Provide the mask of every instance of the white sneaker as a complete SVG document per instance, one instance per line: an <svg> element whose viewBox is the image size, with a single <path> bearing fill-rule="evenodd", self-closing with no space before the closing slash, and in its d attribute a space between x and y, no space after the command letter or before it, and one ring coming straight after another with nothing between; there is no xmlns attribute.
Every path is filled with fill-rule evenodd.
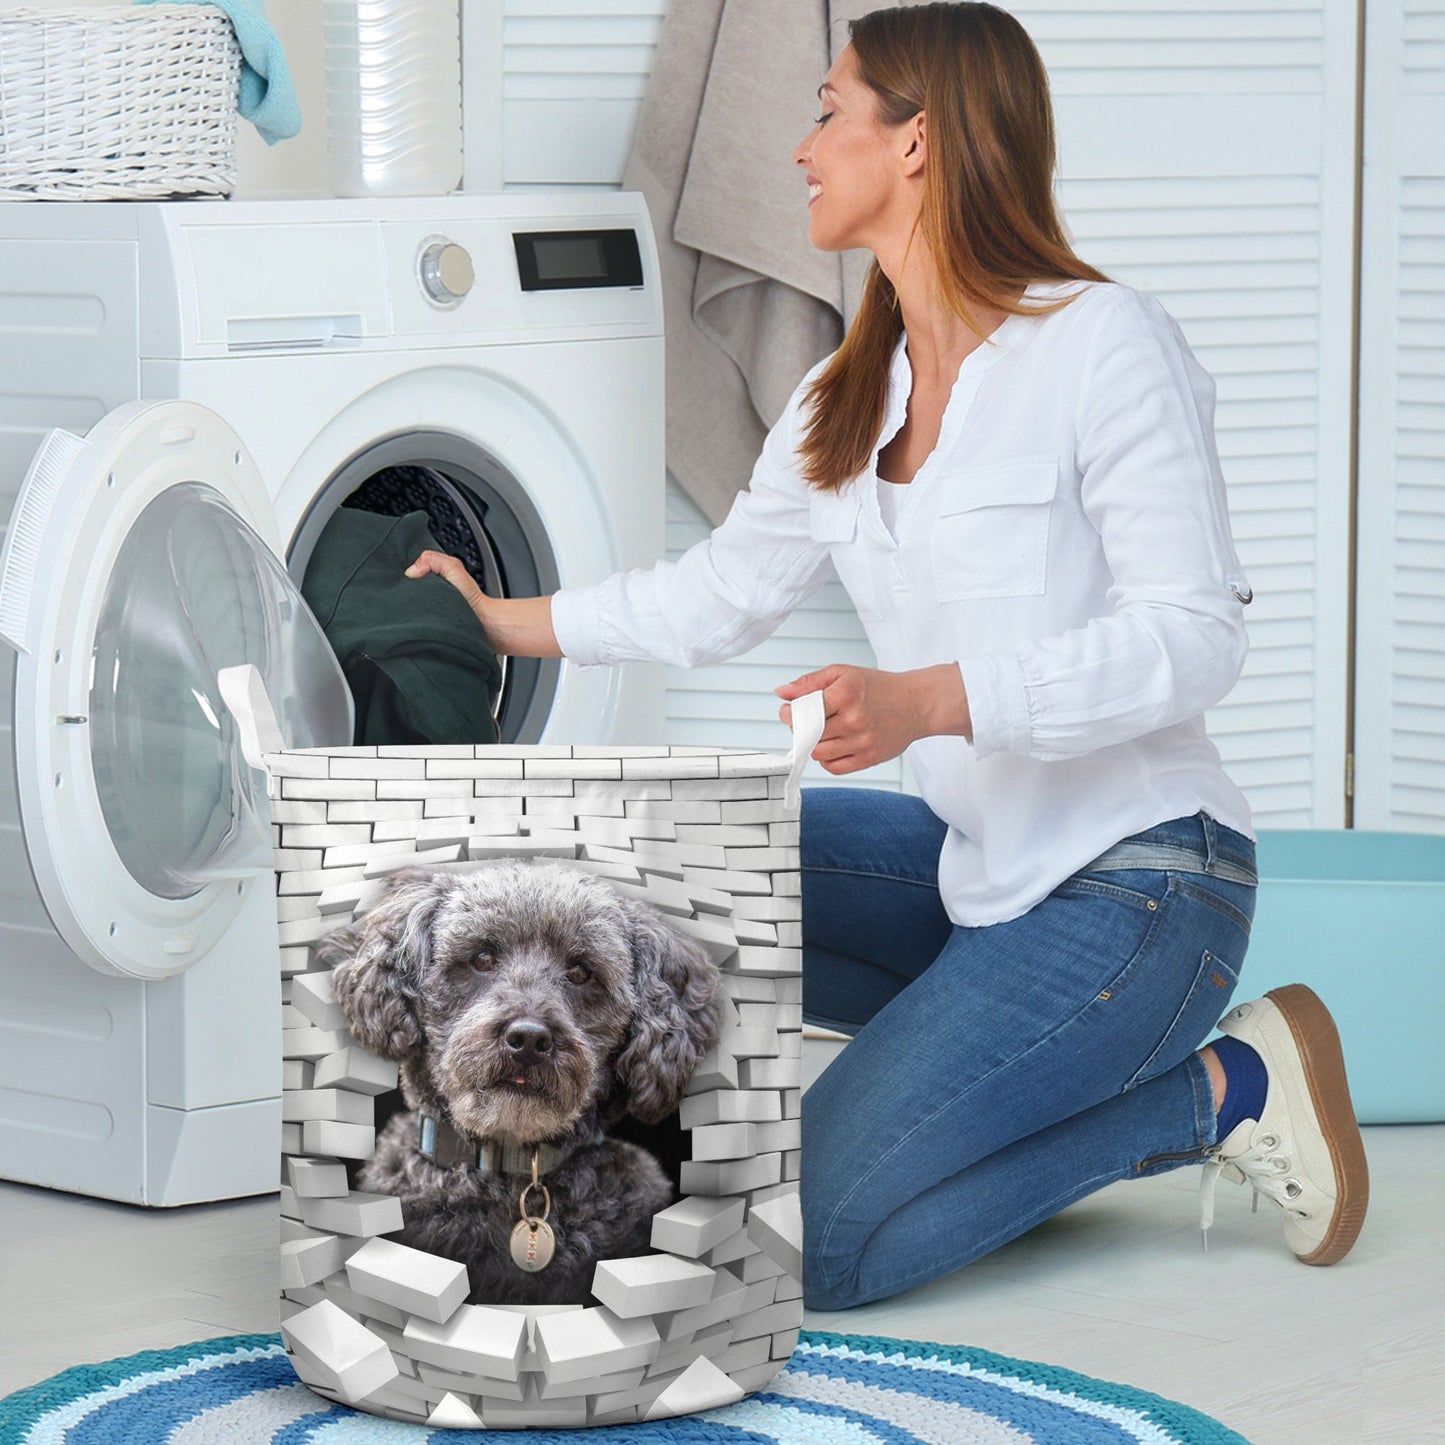
<svg viewBox="0 0 1445 1445"><path fill-rule="evenodd" d="M1268 1091L1261 1120L1244 1120L1209 1151L1202 1188L1201 1223L1206 1233L1212 1220L1214 1186L1220 1173L1273 1201L1284 1211L1285 1242L1304 1263L1326 1266L1343 1258L1353 1245L1363 1224L1369 1197L1368 1167L1350 1096L1338 1034L1330 1013L1311 988L1297 984L1270 991L1265 997L1233 1008L1219 1023L1220 1030L1255 1049L1268 1070Z"/></svg>

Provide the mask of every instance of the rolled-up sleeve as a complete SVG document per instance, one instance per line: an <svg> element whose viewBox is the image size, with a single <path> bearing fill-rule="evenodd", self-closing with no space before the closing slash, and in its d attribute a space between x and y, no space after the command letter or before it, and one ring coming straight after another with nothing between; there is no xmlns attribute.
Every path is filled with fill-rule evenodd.
<svg viewBox="0 0 1445 1445"><path fill-rule="evenodd" d="M1239 594L1249 595L1230 537L1224 487L1213 440L1213 386L1168 315L1153 300L1120 288L1091 333L1076 417L1076 456L1083 513L1100 540L1112 582L1106 595L1111 610L1067 631L959 661L972 711L975 753L1023 753L1046 761L1074 757L1191 719L1223 698L1239 676L1247 645Z"/></svg>
<svg viewBox="0 0 1445 1445"><path fill-rule="evenodd" d="M596 586L564 589L553 595L551 612L554 631L563 654L580 665L613 665L634 661L657 661L690 668L729 659L762 641L828 578L831 567L827 546L810 537L808 491L798 472L795 453L802 400L811 375L797 390L785 413L769 433L747 490L739 494L725 522L676 561L614 575Z"/></svg>

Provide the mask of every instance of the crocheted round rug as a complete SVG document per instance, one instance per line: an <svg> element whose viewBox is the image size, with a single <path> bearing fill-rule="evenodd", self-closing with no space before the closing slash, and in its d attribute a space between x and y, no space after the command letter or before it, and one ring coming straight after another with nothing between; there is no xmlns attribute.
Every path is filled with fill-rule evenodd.
<svg viewBox="0 0 1445 1445"><path fill-rule="evenodd" d="M726 1409L633 1425L521 1432L525 1445L901 1445L1249 1445L1243 1437L1196 1411L1161 1397L1063 1370L963 1347L805 1331L790 1363L764 1390ZM0 1401L0 1445L373 1445L430 1445L477 1440L477 1432L406 1424L335 1406L297 1382L277 1334L223 1338L70 1370Z"/></svg>

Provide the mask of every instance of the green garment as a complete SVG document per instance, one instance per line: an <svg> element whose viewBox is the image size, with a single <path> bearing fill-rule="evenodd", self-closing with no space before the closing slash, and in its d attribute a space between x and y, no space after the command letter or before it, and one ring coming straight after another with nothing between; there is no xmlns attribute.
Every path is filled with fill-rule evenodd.
<svg viewBox="0 0 1445 1445"><path fill-rule="evenodd" d="M424 511L395 518L344 507L337 510L320 535L301 588L339 660L355 700L355 744L497 743L500 735L492 712L501 682L501 668L478 621L460 594L440 576L409 579L403 573L422 551L436 548Z"/></svg>

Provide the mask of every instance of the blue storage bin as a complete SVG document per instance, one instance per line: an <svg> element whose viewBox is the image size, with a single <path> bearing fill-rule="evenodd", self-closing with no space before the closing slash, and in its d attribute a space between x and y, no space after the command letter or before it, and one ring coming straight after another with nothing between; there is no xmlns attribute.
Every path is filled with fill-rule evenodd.
<svg viewBox="0 0 1445 1445"><path fill-rule="evenodd" d="M1445 1122L1445 1051L1440 1044L1445 1022L1445 837L1347 830L1261 831L1258 852L1261 882L1254 928L1237 998L1252 998L1284 983L1304 982L1318 993L1334 1014L1343 1044L1356 1111L1361 1123Z"/></svg>

